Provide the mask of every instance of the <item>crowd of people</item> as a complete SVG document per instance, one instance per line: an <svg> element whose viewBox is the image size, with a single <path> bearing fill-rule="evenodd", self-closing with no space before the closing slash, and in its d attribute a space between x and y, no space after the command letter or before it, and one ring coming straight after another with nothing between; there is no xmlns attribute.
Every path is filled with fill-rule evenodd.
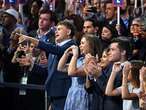
<svg viewBox="0 0 146 110"><path fill-rule="evenodd" d="M49 110L146 110L146 0L137 0L137 3L133 0L123 0L123 4L120 8L120 20L117 19L117 7L113 4L113 0L47 0L49 1L41 0L25 0L21 8L19 5L20 0L15 3L10 3L5 0L0 0L0 86L0 98L1 102L0 105L2 110L6 110L10 109L15 110L42 110L47 108ZM18 88L10 88L3 85L5 83L25 85L29 84L38 85L45 85L45 91L41 90Z"/></svg>

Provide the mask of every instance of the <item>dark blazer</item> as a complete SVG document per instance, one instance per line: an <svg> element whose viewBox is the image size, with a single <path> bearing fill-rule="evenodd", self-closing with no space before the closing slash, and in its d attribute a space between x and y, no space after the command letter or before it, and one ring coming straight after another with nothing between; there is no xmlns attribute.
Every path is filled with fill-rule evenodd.
<svg viewBox="0 0 146 110"><path fill-rule="evenodd" d="M59 60L62 56L65 50L72 45L73 45L76 43L72 40L68 42L62 46L53 45L50 43L46 44L46 43L40 41L38 45L38 49L39 48L45 51L48 56L48 77L46 83L46 88L48 92L48 95L51 96L66 96L68 92L69 86L70 88L71 81L70 77L66 74L68 73L62 73L58 71L57 72L57 67Z"/></svg>
<svg viewBox="0 0 146 110"><path fill-rule="evenodd" d="M92 108L91 106L90 110L122 110L122 101L121 97L116 97L118 96L113 97L107 96L105 94L105 90L107 83L108 80L110 76L112 68L112 65L109 65L106 69L102 71L102 75L98 77L96 81L91 81L92 84L91 88L90 88L87 90L88 92L93 94L93 96L94 96L92 101L91 102L92 106L91 104ZM120 86L121 84L121 76L120 74L116 77L114 85L115 88Z"/></svg>
<svg viewBox="0 0 146 110"><path fill-rule="evenodd" d="M43 74L47 74L48 76L46 81L45 82L47 93L49 97L51 100L52 110L63 110L65 102L69 87L70 87L71 83L71 78L67 75L69 74L57 71L57 66L60 59L64 53L65 50L72 45L76 45L75 41L73 40L68 41L68 42L61 46L55 45L51 43L46 43L42 41L39 41L38 48L45 51L48 56L48 73L44 72ZM33 72L34 73L36 72L34 71L39 71L42 67L38 65L34 65ZM36 73L40 74L38 72Z"/></svg>

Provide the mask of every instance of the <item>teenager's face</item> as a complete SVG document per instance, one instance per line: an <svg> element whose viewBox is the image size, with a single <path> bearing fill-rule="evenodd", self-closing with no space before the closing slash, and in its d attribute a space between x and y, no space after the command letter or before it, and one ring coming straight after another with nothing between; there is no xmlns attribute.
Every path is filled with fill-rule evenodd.
<svg viewBox="0 0 146 110"><path fill-rule="evenodd" d="M80 47L81 54L85 54L84 55L88 53L89 53L90 49L89 43L84 36L81 40L80 44L79 48Z"/></svg>
<svg viewBox="0 0 146 110"><path fill-rule="evenodd" d="M118 43L111 43L109 49L109 61L114 62L122 60L121 59L121 50L119 48Z"/></svg>
<svg viewBox="0 0 146 110"><path fill-rule="evenodd" d="M29 48L29 52L32 53L35 47L36 46L32 43L31 43Z"/></svg>
<svg viewBox="0 0 146 110"><path fill-rule="evenodd" d="M110 63L108 56L108 53L104 51L100 60L100 65L103 69L104 68Z"/></svg>
<svg viewBox="0 0 146 110"><path fill-rule="evenodd" d="M39 24L39 29L45 31L49 31L47 30L51 27L51 23L50 19L51 15L49 14L40 14L39 18L39 22L38 26Z"/></svg>
<svg viewBox="0 0 146 110"><path fill-rule="evenodd" d="M57 29L55 33L55 40L58 44L59 43L69 38L69 36L71 32L70 28L69 30L65 25L59 25L58 24Z"/></svg>

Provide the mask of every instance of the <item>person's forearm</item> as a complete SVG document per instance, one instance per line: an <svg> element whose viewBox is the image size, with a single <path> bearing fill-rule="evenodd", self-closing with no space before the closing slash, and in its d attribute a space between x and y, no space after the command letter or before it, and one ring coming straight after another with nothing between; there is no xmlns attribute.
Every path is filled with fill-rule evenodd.
<svg viewBox="0 0 146 110"><path fill-rule="evenodd" d="M67 70L66 63L68 58L68 54L66 53L65 52L59 61L58 65L57 70L67 72Z"/></svg>
<svg viewBox="0 0 146 110"><path fill-rule="evenodd" d="M20 35L19 42L24 42L22 41L28 40L36 46L38 46L39 40L35 38L25 35Z"/></svg>
<svg viewBox="0 0 146 110"><path fill-rule="evenodd" d="M109 96L113 96L114 94L113 93L114 87L114 83L116 75L117 74L112 72L107 84L105 92L105 94Z"/></svg>
<svg viewBox="0 0 146 110"><path fill-rule="evenodd" d="M144 83L141 79L140 84L140 90L144 91L144 84L142 83Z"/></svg>
<svg viewBox="0 0 146 110"><path fill-rule="evenodd" d="M77 62L78 56L72 56L71 60L69 64L68 71L68 75L76 75L77 66Z"/></svg>
<svg viewBox="0 0 146 110"><path fill-rule="evenodd" d="M129 95L128 85L128 81L127 76L124 76L123 74L122 87L122 97L123 99L127 98L130 94Z"/></svg>

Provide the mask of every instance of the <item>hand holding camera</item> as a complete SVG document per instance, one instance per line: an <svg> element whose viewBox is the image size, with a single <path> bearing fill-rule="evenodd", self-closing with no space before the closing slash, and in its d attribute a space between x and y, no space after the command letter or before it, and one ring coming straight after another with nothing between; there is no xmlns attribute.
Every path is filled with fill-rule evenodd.
<svg viewBox="0 0 146 110"><path fill-rule="evenodd" d="M28 41L24 41L20 43L19 44L19 45L13 57L12 62L13 63L19 63L20 66L29 66L31 63L30 59L31 61L32 58L32 53L29 52L29 50L31 42L27 40Z"/></svg>
<svg viewBox="0 0 146 110"><path fill-rule="evenodd" d="M23 67L26 67L24 66L29 67L32 63L33 61L31 56L22 56L22 57L18 59L19 65Z"/></svg>
<svg viewBox="0 0 146 110"><path fill-rule="evenodd" d="M14 55L11 62L13 63L17 63L20 57L21 58L22 56L26 56L26 54L22 49L21 51L20 47L18 47L14 54Z"/></svg>
<svg viewBox="0 0 146 110"><path fill-rule="evenodd" d="M16 54L16 58L23 58L21 57L26 56L26 54L22 49L21 51L17 51Z"/></svg>

